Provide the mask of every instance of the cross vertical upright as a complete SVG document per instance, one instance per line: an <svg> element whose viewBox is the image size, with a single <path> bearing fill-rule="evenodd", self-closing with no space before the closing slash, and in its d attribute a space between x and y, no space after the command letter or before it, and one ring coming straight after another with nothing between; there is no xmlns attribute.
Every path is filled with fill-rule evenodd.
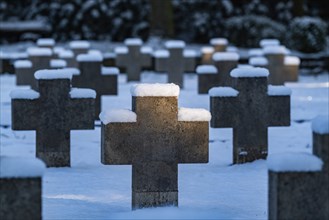
<svg viewBox="0 0 329 220"><path fill-rule="evenodd" d="M75 129L79 130L84 129L94 129L94 100L96 95L95 91L88 89L71 89L71 82L72 74L65 70L40 70L35 73L35 76L38 81L38 92L31 90L15 90L11 92L12 104L12 130L36 130L36 156L44 161L48 167L55 167L70 166L70 130Z"/></svg>
<svg viewBox="0 0 329 220"><path fill-rule="evenodd" d="M170 52L166 54L162 52L156 52L155 55L155 67L156 71L163 72L167 72L168 76L168 82L178 84L182 89L183 85L183 75L186 70L186 59L188 59L184 57L183 51L185 47L185 42L183 41L174 40L172 41L167 41L165 45L166 49Z"/></svg>
<svg viewBox="0 0 329 220"><path fill-rule="evenodd" d="M119 70L114 67L102 67L102 63L103 59L101 55L97 54L81 54L76 58L79 64L80 74L73 75L72 85L76 87L81 87L90 88L96 91L97 94L95 102L95 119L98 119L99 115L101 111L101 95L118 95L118 87L117 83Z"/></svg>
<svg viewBox="0 0 329 220"><path fill-rule="evenodd" d="M208 143L209 133L208 122L210 119L210 115L208 111L200 109L178 109L177 105L179 90L178 86L171 84L141 84L132 87L132 108L133 112L128 110L116 110L101 113L102 127L101 140L101 160L103 164L127 164L132 165L132 209L147 207L173 205L178 206L178 186L177 181L178 163L208 163Z"/></svg>
<svg viewBox="0 0 329 220"><path fill-rule="evenodd" d="M267 126L290 126L290 95L291 91L287 88L282 86L268 86L267 83L268 70L261 68L237 68L230 73L233 78L233 88L229 87L218 87L214 88L209 91L210 97L210 107L212 115L211 123L211 127L216 128L220 128L233 127L233 163L243 163L252 161L258 159L266 158L268 150L268 135Z"/></svg>
<svg viewBox="0 0 329 220"><path fill-rule="evenodd" d="M126 50L117 50L116 62L116 66L125 68L127 75L127 80L130 81L140 81L140 77L142 69L145 67L149 67L152 65L152 61L151 56L152 49L147 47L141 47L143 43L141 39L135 38L128 38L130 39L126 39L124 43L128 49ZM147 49L145 51L145 48L149 48Z"/></svg>

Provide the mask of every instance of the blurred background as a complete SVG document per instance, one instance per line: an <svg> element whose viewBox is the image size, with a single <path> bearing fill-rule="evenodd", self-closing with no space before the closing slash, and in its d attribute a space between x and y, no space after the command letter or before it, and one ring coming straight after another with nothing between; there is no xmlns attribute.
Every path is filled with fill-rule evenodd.
<svg viewBox="0 0 329 220"><path fill-rule="evenodd" d="M119 42L129 37L140 37L145 41L153 37L172 38L184 40L189 43L208 43L210 38L219 37L227 37L230 43L240 48L258 47L260 38L276 38L291 49L305 53L316 53L328 50L329 6L329 1L317 0L285 0L271 1L249 0L122 0L1 0L0 7L0 41L2 45L19 41L34 41L41 37L52 37L58 42L64 42L78 39Z"/></svg>

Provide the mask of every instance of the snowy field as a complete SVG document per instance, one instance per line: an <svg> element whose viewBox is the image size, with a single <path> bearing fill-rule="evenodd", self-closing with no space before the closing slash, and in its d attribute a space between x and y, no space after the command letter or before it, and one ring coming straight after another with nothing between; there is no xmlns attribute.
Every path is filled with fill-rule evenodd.
<svg viewBox="0 0 329 220"><path fill-rule="evenodd" d="M267 219L267 170L266 161L261 160L241 165L231 166L232 160L232 129L210 129L210 156L208 164L191 164L179 165L178 183L179 187L179 207L156 208L131 211L131 166L123 165L101 165L100 160L100 122L97 120L95 130L71 131L71 168L48 168L43 179L43 219L130 219L134 218L171 219ZM312 138L310 120L318 114L329 114L329 84L328 73L317 76L301 76L298 83L285 84L292 89L291 110L291 127L278 127L269 129L269 154L281 152L312 152ZM1 85L1 155L35 157L35 131L11 131L11 106L9 94L11 90L16 89L14 75L0 75ZM193 107L209 109L209 95L197 95L197 79L195 75L185 75L185 88L180 92L179 107ZM103 110L114 108L131 108L130 86L134 83L126 83L125 76L120 74L119 96L106 96L102 98ZM167 76L145 73L142 78L142 82L165 82Z"/></svg>

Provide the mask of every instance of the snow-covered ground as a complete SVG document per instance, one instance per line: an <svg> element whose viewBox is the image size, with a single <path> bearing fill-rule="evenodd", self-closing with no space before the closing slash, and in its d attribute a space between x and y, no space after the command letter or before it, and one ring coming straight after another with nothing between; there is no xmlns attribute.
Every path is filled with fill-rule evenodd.
<svg viewBox="0 0 329 220"><path fill-rule="evenodd" d="M266 161L261 160L241 165L231 166L232 158L232 129L210 129L210 156L208 164L189 164L179 165L179 207L156 208L131 211L131 166L101 165L100 160L100 123L98 120L95 130L77 131L71 131L71 168L48 168L43 179L43 219L118 219L122 218L183 219L267 219L267 170ZM269 154L285 152L312 152L312 141L310 120L318 114L329 114L329 81L328 74L322 74L316 77L312 76L301 76L299 82L286 84L292 89L291 110L291 127L278 127L269 129ZM1 87L1 142L0 151L1 155L34 157L35 153L35 131L12 131L10 127L11 121L11 107L9 95L10 91L17 88L15 84L15 77L11 75L0 75ZM180 92L179 107L209 108L209 95L197 95L197 79L195 75L185 75L185 88ZM125 83L125 75L120 75L119 96L106 96L102 98L103 110L114 108L131 108L131 101L130 88L133 83ZM142 76L142 82L165 82L167 76L147 73Z"/></svg>

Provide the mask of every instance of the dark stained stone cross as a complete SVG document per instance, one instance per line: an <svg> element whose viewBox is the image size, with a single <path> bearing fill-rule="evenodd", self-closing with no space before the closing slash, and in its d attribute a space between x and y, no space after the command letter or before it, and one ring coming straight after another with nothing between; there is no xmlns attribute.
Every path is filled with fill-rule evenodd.
<svg viewBox="0 0 329 220"><path fill-rule="evenodd" d="M160 84L163 90L160 92L155 92L159 84L145 84L143 85L138 85L132 88L132 108L133 112L128 110L115 110L101 113L102 126L101 139L101 160L103 164L121 165L125 164L132 165L132 209L147 207L162 206L171 205L178 206L178 182L177 184L178 163L208 163L208 151L209 125L210 115L208 111L200 109L177 109L179 88L172 84Z"/></svg>
<svg viewBox="0 0 329 220"><path fill-rule="evenodd" d="M82 54L77 57L78 65L79 63L80 74L73 75L72 86L77 87L90 88L96 91L97 94L95 102L95 119L99 119L99 114L101 111L101 95L118 95L118 76L119 70L114 67L102 67L102 63L103 59L101 55L93 54Z"/></svg>
<svg viewBox="0 0 329 220"><path fill-rule="evenodd" d="M66 70L41 70L36 72L35 76L38 81L38 92L31 90L16 90L11 93L12 101L12 130L36 130L36 156L44 161L48 167L57 167L70 166L70 130L94 129L94 117L95 91L88 89L71 89L71 79L72 75Z"/></svg>
<svg viewBox="0 0 329 220"><path fill-rule="evenodd" d="M170 41L166 42L165 46L166 48L169 52L164 52L166 51L162 50L155 52L154 57L155 55L155 67L156 71L162 72L166 72L168 75L168 82L170 83L174 83L178 85L182 88L183 88L183 76L184 72L189 70L187 65L185 64L192 58L188 57L185 57L184 54L185 42L176 40L172 40L174 41Z"/></svg>
<svg viewBox="0 0 329 220"><path fill-rule="evenodd" d="M211 127L216 128L222 128L233 127L233 163L243 163L252 161L258 159L266 158L268 150L268 126L290 126L290 90L282 86L268 86L267 80L268 70L261 68L239 68L234 70L230 73L233 78L233 88L229 87L218 87L214 88L209 91L210 97L210 107L212 115L211 123Z"/></svg>
<svg viewBox="0 0 329 220"><path fill-rule="evenodd" d="M142 47L141 47L143 43L141 39L135 38L129 38L131 39L126 39L124 43L128 49L126 51L122 50L123 51L117 50L117 52L118 52L116 56L116 65L119 67L124 67L127 74L127 81L140 81L140 77L142 69L145 67L149 67L152 65L152 61L151 52L153 51L146 51L142 50Z"/></svg>
<svg viewBox="0 0 329 220"><path fill-rule="evenodd" d="M269 83L273 85L282 85L287 81L298 81L298 73L300 61L298 57L288 56L286 56L287 52L286 48L282 46L269 46L264 48L264 52L265 56L268 61L268 65L267 67L271 73L269 77Z"/></svg>
<svg viewBox="0 0 329 220"><path fill-rule="evenodd" d="M32 64L32 62L28 60L16 60L14 64L15 69L16 81L16 85L29 85L33 88L36 87L36 81L34 77L34 72Z"/></svg>
<svg viewBox="0 0 329 220"><path fill-rule="evenodd" d="M236 52L218 52L213 55L213 65L201 65L197 67L196 71L198 75L198 94L207 94L209 90L213 87L218 86L232 86L232 78L230 75L231 70L232 70L238 66L238 62L239 56Z"/></svg>

